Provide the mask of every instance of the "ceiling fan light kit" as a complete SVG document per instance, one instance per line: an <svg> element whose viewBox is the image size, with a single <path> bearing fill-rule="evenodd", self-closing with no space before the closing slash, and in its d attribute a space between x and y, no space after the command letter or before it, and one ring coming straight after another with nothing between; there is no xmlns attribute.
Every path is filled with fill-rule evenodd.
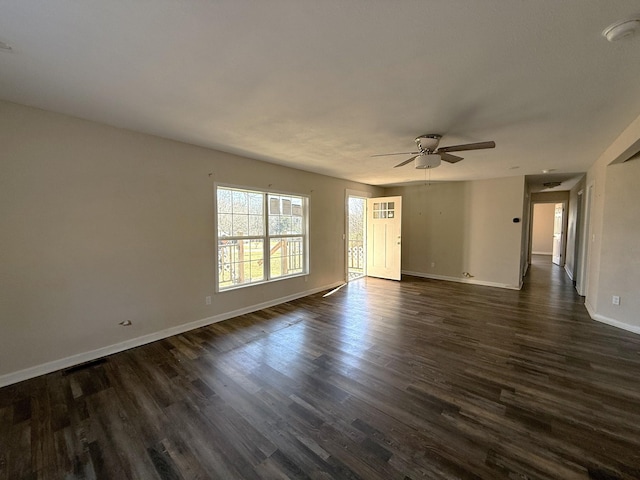
<svg viewBox="0 0 640 480"><path fill-rule="evenodd" d="M419 156L415 158L415 169L429 169L438 167L441 163L441 156L438 154L425 154Z"/></svg>

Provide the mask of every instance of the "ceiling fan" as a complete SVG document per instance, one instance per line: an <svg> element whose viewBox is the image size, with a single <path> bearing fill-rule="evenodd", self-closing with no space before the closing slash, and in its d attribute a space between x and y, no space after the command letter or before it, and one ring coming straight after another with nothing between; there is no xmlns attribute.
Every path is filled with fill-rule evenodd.
<svg viewBox="0 0 640 480"><path fill-rule="evenodd" d="M463 160L463 158L449 153L453 152L495 148L495 141L490 141L443 147L438 148L439 141L443 137L438 134L425 134L416 138L415 141L419 151L415 152L406 152L385 154L373 155L373 157L396 155L415 155L410 158L394 166L394 168L401 167L415 160L415 168L420 169L434 168L440 165L442 160L453 163Z"/></svg>

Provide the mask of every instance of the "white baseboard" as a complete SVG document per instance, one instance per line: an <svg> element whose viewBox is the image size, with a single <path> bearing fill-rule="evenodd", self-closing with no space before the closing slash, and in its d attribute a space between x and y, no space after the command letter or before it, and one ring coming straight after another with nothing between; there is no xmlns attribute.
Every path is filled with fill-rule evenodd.
<svg viewBox="0 0 640 480"><path fill-rule="evenodd" d="M585 302L585 306L590 316L593 320L613 326L636 334L640 334L640 326L628 324L605 316L596 313L590 303Z"/></svg>
<svg viewBox="0 0 640 480"><path fill-rule="evenodd" d="M565 263L564 268L564 269L569 278L573 281L574 280L573 273L567 266Z"/></svg>
<svg viewBox="0 0 640 480"><path fill-rule="evenodd" d="M472 278L454 277L410 271L402 270L402 274L425 278L471 284L516 290L521 289L522 281L521 281L519 286L478 280Z"/></svg>
<svg viewBox="0 0 640 480"><path fill-rule="evenodd" d="M323 291L335 288L345 282L341 281L332 284L264 302L180 325L131 339L125 341L38 365L0 376L0 388L6 386L59 370L68 368L126 350L209 325L235 317L267 308Z"/></svg>
<svg viewBox="0 0 640 480"><path fill-rule="evenodd" d="M552 256L553 254L552 252L548 252L532 251L531 254L534 255L545 255Z"/></svg>

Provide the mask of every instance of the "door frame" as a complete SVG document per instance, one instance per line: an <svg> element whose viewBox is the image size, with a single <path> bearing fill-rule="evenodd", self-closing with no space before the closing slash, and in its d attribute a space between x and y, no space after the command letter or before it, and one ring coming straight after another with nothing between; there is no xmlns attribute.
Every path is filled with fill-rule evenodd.
<svg viewBox="0 0 640 480"><path fill-rule="evenodd" d="M583 221L580 230L579 234L581 238L580 244L579 261L579 270L577 274L576 289L579 295L584 297L587 295L588 287L589 254L590 234L590 226L592 202L593 198L594 184L592 183L585 187L583 198L584 202L582 212L582 217Z"/></svg>
<svg viewBox="0 0 640 480"><path fill-rule="evenodd" d="M534 223L534 204L554 204L563 203L563 218L562 222L563 226L563 235L561 251L562 259L560 267L564 268L566 257L567 230L568 226L568 200L548 199L550 200L531 200L529 210L529 222L530 226L529 230L528 249L528 264L531 264L532 246Z"/></svg>
<svg viewBox="0 0 640 480"><path fill-rule="evenodd" d="M561 267L566 267L566 242L568 234L567 230L568 228L568 224L566 228L564 224L565 214L568 208L564 202L558 202L554 204L553 232L552 247L552 263ZM561 212L559 226L559 232L557 229L557 214L558 206L560 206ZM559 253L556 249L557 242L555 236L560 235ZM558 261L556 264L556 257Z"/></svg>
<svg viewBox="0 0 640 480"><path fill-rule="evenodd" d="M371 198L375 195L369 192L350 189L345 189L345 221L343 237L344 245L344 276L345 282L349 282L348 248L349 236L349 198L352 197L364 198L366 199ZM367 233L366 200L365 202L364 234L363 242L365 250L365 272L364 276L366 277L366 237Z"/></svg>

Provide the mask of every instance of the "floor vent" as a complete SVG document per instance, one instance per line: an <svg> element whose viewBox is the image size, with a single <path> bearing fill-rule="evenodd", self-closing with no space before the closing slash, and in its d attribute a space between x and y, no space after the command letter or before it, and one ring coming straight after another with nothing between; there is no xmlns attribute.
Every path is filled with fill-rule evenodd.
<svg viewBox="0 0 640 480"><path fill-rule="evenodd" d="M91 368L96 366L101 365L107 362L107 359L103 358L83 363L63 370L62 375L67 375L83 370Z"/></svg>

